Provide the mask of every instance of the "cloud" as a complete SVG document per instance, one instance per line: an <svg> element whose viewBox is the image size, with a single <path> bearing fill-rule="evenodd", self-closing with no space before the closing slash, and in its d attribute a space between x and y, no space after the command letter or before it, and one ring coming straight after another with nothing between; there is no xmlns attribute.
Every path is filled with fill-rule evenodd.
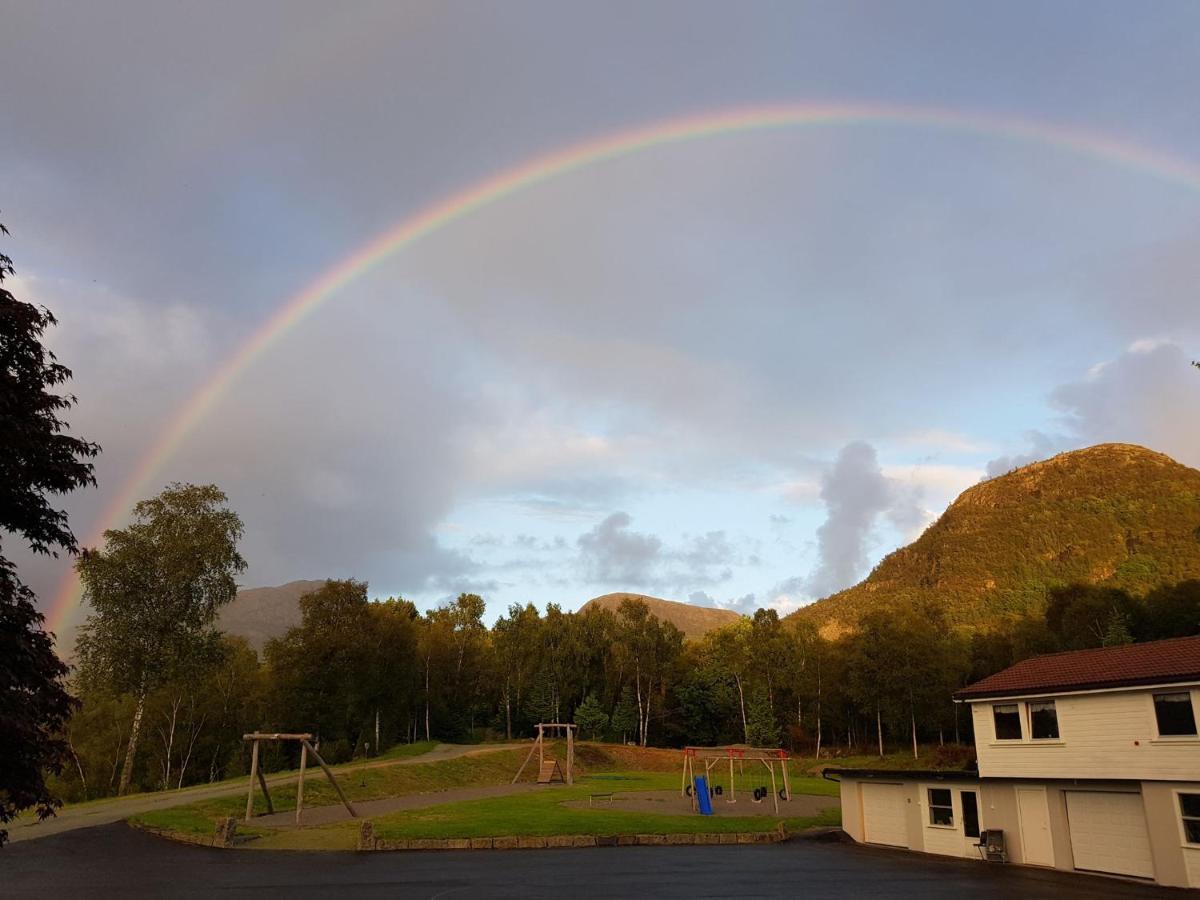
<svg viewBox="0 0 1200 900"><path fill-rule="evenodd" d="M580 564L583 576L588 582L602 584L622 583L641 585L656 583L656 569L662 558L662 541L653 535L643 534L630 530L631 518L626 512L615 512L577 539Z"/></svg>
<svg viewBox="0 0 1200 900"><path fill-rule="evenodd" d="M688 602L693 605L733 611L739 614L748 616L753 615L757 608L756 595L752 592L739 597L732 597L722 600L713 597L705 591L694 591L688 595Z"/></svg>
<svg viewBox="0 0 1200 900"><path fill-rule="evenodd" d="M1025 436L1031 448L1025 453L1001 456L988 461L985 467L985 473L979 481L988 480L1005 474L1013 470L1048 458L1063 449L1063 438L1051 436L1037 430L1029 430Z"/></svg>
<svg viewBox="0 0 1200 900"><path fill-rule="evenodd" d="M1083 379L1059 386L1049 395L1052 405L1063 414L1064 424L1080 443L1126 442L1144 445L1193 466L1200 465L1200 374L1191 364L1191 358L1179 344L1170 341L1142 339L1134 342L1125 352L1092 368Z"/></svg>
<svg viewBox="0 0 1200 900"><path fill-rule="evenodd" d="M807 580L807 592L813 596L824 596L853 584L867 567L867 540L879 515L893 508L895 493L891 482L882 473L874 447L858 440L844 446L822 480L820 496L827 509L827 519L817 530L819 563Z"/></svg>

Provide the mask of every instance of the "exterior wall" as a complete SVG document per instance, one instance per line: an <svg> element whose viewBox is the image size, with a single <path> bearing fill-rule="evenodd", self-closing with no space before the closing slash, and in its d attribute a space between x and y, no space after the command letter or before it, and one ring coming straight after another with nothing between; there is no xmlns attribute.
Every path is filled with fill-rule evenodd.
<svg viewBox="0 0 1200 900"><path fill-rule="evenodd" d="M856 842L864 843L863 820L859 786L860 782L854 779L843 777L840 782L840 798L842 830Z"/></svg>
<svg viewBox="0 0 1200 900"><path fill-rule="evenodd" d="M862 797L862 785L865 783L901 785L904 789L905 801L905 818L907 838L905 846L911 850L922 850L923 829L921 825L917 783L900 779L871 779L867 781L843 777L840 786L842 818L842 829L858 843L867 843L867 829L865 824Z"/></svg>
<svg viewBox="0 0 1200 900"><path fill-rule="evenodd" d="M1141 785L1157 880L1162 884L1200 888L1200 846L1186 845L1182 828L1177 795L1180 790L1192 793L1200 792L1200 784L1154 782Z"/></svg>
<svg viewBox="0 0 1200 900"><path fill-rule="evenodd" d="M1055 702L1060 738L1055 740L1031 740L1026 704L1026 699L973 701L972 710L980 775L985 778L1176 780L1195 778L1200 769L1200 738L1158 738L1151 689L1130 690L1053 696ZM996 741L992 705L1014 702L1021 706L1023 739ZM1200 720L1200 689L1192 688L1193 704Z"/></svg>
<svg viewBox="0 0 1200 900"><path fill-rule="evenodd" d="M1066 798L1067 791L1107 791L1142 795L1156 883L1171 886L1200 888L1200 847L1186 846L1181 826L1177 795L1179 791L1200 792L1200 781L1158 782L997 779L985 779L977 784L954 782L896 779L905 786L910 850L969 858L979 857L962 831L961 794L963 790L978 790L980 825L983 830L1003 829L1010 862L1025 865L1017 797L1017 788L1044 788L1055 869L1075 871ZM843 775L841 785L843 828L858 843L864 840L860 787L864 780ZM928 826L927 788L951 788L954 802L955 826L951 829ZM872 778L872 782L885 783L883 778Z"/></svg>

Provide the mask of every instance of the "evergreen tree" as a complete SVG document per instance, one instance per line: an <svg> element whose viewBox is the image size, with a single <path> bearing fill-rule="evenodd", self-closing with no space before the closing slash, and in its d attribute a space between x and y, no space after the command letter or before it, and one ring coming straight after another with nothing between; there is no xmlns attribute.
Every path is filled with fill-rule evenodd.
<svg viewBox="0 0 1200 900"><path fill-rule="evenodd" d="M766 748L777 748L780 743L780 729L766 689L759 688L751 696L747 710L747 730L749 742L752 746Z"/></svg>
<svg viewBox="0 0 1200 900"><path fill-rule="evenodd" d="M621 740L623 744L628 742L628 735L636 730L638 726L638 712L636 698L632 686L627 684L623 688L620 701L612 714L610 724L614 731L621 733Z"/></svg>
<svg viewBox="0 0 1200 900"><path fill-rule="evenodd" d="M598 733L604 730L609 722L609 716L605 711L594 693L590 693L576 709L574 720L581 732L590 733L593 740L597 738Z"/></svg>

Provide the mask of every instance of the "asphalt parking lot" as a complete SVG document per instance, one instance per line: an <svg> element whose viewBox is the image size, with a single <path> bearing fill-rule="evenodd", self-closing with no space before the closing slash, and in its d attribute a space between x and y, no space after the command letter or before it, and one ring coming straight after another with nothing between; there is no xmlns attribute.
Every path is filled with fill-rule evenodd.
<svg viewBox="0 0 1200 900"><path fill-rule="evenodd" d="M31 840L0 849L0 897L252 896L322 897L327 896L431 898L468 897L574 900L581 898L650 896L667 898L752 897L1005 898L1187 897L1191 893L1099 877L949 859L844 844L795 840L779 845L602 848L573 850L329 853L208 849L172 843L116 823Z"/></svg>

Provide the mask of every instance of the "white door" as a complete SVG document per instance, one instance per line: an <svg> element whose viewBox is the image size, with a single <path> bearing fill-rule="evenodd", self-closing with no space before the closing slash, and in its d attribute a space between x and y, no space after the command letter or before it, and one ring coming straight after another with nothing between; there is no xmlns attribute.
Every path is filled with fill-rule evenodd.
<svg viewBox="0 0 1200 900"><path fill-rule="evenodd" d="M861 788L865 842L901 847L908 847L905 787L898 784L863 783Z"/></svg>
<svg viewBox="0 0 1200 900"><path fill-rule="evenodd" d="M1049 825L1049 815L1046 794L1044 789L1017 788L1017 800L1021 843L1024 863L1029 865L1054 866L1053 846Z"/></svg>
<svg viewBox="0 0 1200 900"><path fill-rule="evenodd" d="M1152 879L1154 872L1142 797L1134 793L1094 792L1066 792L1068 818L1075 868Z"/></svg>

